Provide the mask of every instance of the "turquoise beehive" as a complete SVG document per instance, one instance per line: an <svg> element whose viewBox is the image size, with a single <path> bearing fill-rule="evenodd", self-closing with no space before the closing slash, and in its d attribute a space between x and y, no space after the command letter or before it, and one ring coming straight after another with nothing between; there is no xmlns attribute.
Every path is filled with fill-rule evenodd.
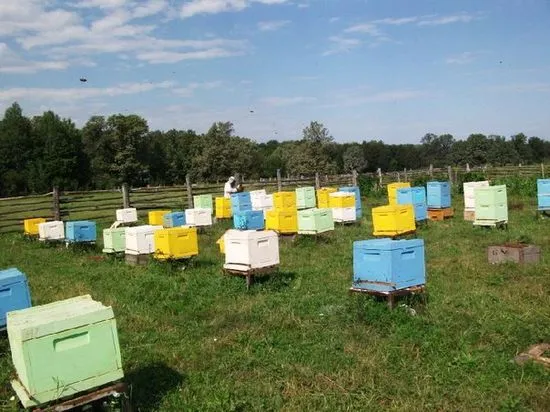
<svg viewBox="0 0 550 412"><path fill-rule="evenodd" d="M447 208L451 207L451 197L450 186L449 182L441 182L433 181L427 183L427 207L431 209L438 209Z"/></svg>
<svg viewBox="0 0 550 412"><path fill-rule="evenodd" d="M27 308L31 306L31 299L27 279L25 275L16 268L12 268L0 271L0 329L3 329L6 325L6 321L7 313L11 311Z"/></svg>

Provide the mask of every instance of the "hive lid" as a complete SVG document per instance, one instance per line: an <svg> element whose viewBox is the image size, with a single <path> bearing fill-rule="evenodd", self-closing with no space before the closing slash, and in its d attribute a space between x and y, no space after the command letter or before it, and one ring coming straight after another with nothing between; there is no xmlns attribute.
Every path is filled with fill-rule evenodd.
<svg viewBox="0 0 550 412"><path fill-rule="evenodd" d="M389 250L406 249L416 247L420 247L424 245L424 239L413 239L393 240L390 238L380 238L354 242L354 248L369 249L385 250Z"/></svg>
<svg viewBox="0 0 550 412"><path fill-rule="evenodd" d="M337 192L333 192L328 195L331 197L348 197L354 195L354 193L349 192L345 192L339 191Z"/></svg>
<svg viewBox="0 0 550 412"><path fill-rule="evenodd" d="M122 209L117 209L117 211L126 212L126 211L131 212L137 211L137 209L135 208L120 208Z"/></svg>
<svg viewBox="0 0 550 412"><path fill-rule="evenodd" d="M128 227L127 229L127 233L150 233L154 232L163 228L163 226L157 225L140 225L142 226Z"/></svg>
<svg viewBox="0 0 550 412"><path fill-rule="evenodd" d="M375 208L372 208L373 212L392 213L396 211L406 209L411 207L411 205L409 204L399 204L395 205L387 205L379 206Z"/></svg>
<svg viewBox="0 0 550 412"><path fill-rule="evenodd" d="M272 237L277 238L277 234L271 230L265 230L261 231L255 230L237 230L231 229L226 231L224 235L225 242L228 242L232 240L242 240L259 239L263 239Z"/></svg>
<svg viewBox="0 0 550 412"><path fill-rule="evenodd" d="M48 304L10 312L7 315L7 328L10 339L15 339L23 341L37 338L48 335L114 318L113 308L105 306L100 302L93 300L89 294L77 297L68 299Z"/></svg>
<svg viewBox="0 0 550 412"><path fill-rule="evenodd" d="M6 285L24 280L26 280L26 276L20 271L16 268L11 268L4 270L0 271L0 285Z"/></svg>

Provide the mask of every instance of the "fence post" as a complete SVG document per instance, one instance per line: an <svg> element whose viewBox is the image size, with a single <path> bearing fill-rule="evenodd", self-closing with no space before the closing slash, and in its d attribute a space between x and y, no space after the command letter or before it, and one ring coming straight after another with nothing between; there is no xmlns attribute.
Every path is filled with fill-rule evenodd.
<svg viewBox="0 0 550 412"><path fill-rule="evenodd" d="M466 172L469 173L470 171L470 167L469 163L466 163Z"/></svg>
<svg viewBox="0 0 550 412"><path fill-rule="evenodd" d="M319 174L317 171L315 174L315 184L316 190L319 190L320 188L320 181Z"/></svg>
<svg viewBox="0 0 550 412"><path fill-rule="evenodd" d="M408 179L407 168L404 168L404 176L405 182L409 180Z"/></svg>
<svg viewBox="0 0 550 412"><path fill-rule="evenodd" d="M277 180L278 192L281 192L282 190L281 174L281 170L279 169L277 169Z"/></svg>
<svg viewBox="0 0 550 412"><path fill-rule="evenodd" d="M237 172L234 174L236 186L237 184L238 186L241 182L241 178L240 173Z"/></svg>
<svg viewBox="0 0 550 412"><path fill-rule="evenodd" d="M189 174L187 174L186 177L186 186L187 192L188 206L191 210L192 209L194 208L192 191L192 187Z"/></svg>
<svg viewBox="0 0 550 412"><path fill-rule="evenodd" d="M401 182L401 179L400 174L401 173L397 172L397 181L400 182Z"/></svg>
<svg viewBox="0 0 550 412"><path fill-rule="evenodd" d="M541 168L542 178L545 178L545 176L544 163L541 163Z"/></svg>
<svg viewBox="0 0 550 412"><path fill-rule="evenodd" d="M429 174L431 179L433 179L433 166L434 165L430 164L429 169Z"/></svg>
<svg viewBox="0 0 550 412"><path fill-rule="evenodd" d="M127 183L123 183L122 186L122 192L123 208L129 208L130 206L129 188Z"/></svg>
<svg viewBox="0 0 550 412"><path fill-rule="evenodd" d="M358 175L356 170L354 170L356 169L352 170L352 185L356 187L357 185L357 181Z"/></svg>
<svg viewBox="0 0 550 412"><path fill-rule="evenodd" d="M56 185L53 188L53 218L56 222L61 220L60 201L60 196L59 189Z"/></svg>
<svg viewBox="0 0 550 412"><path fill-rule="evenodd" d="M452 173L452 169L450 165L448 167L448 175L449 181L451 185L453 184Z"/></svg>
<svg viewBox="0 0 550 412"><path fill-rule="evenodd" d="M381 168L378 168L377 170L377 174L379 183L379 187L381 190L382 186L382 175Z"/></svg>
<svg viewBox="0 0 550 412"><path fill-rule="evenodd" d="M458 169L459 168L455 167L454 172L454 179L455 183L458 183Z"/></svg>

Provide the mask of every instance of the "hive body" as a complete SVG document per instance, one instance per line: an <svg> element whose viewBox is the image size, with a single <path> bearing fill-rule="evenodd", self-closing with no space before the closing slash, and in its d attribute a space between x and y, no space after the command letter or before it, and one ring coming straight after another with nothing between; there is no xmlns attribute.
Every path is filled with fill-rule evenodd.
<svg viewBox="0 0 550 412"><path fill-rule="evenodd" d="M252 209L251 197L249 192L243 192L239 193L235 193L231 195L231 206L233 214L249 210L253 210Z"/></svg>
<svg viewBox="0 0 550 412"><path fill-rule="evenodd" d="M163 260L170 259L180 259L187 258L198 255L198 244L197 229L194 227L176 227L158 230L154 234L155 251L154 256L155 259Z"/></svg>
<svg viewBox="0 0 550 412"><path fill-rule="evenodd" d="M154 211L149 211L148 214L148 219L149 225L155 226L162 225L163 225L163 216L166 214L171 212L171 210L158 210Z"/></svg>
<svg viewBox="0 0 550 412"><path fill-rule="evenodd" d="M493 225L497 223L508 221L507 193L505 185L500 185L498 186L481 187L475 189L475 225Z"/></svg>
<svg viewBox="0 0 550 412"><path fill-rule="evenodd" d="M211 209L201 209L195 208L193 209L185 209L185 220L187 225L194 226L212 226L212 216Z"/></svg>
<svg viewBox="0 0 550 412"><path fill-rule="evenodd" d="M538 210L550 210L550 179L537 179L537 192Z"/></svg>
<svg viewBox="0 0 550 412"><path fill-rule="evenodd" d="M475 189L479 187L489 187L489 181L476 181L474 182L463 182L464 202L464 206L465 210L471 211L475 210Z"/></svg>
<svg viewBox="0 0 550 412"><path fill-rule="evenodd" d="M314 208L315 209L310 209L298 211L298 233L303 234L318 234L334 230L334 222L332 214L332 209L328 208L324 209L320 209Z"/></svg>
<svg viewBox="0 0 550 412"><path fill-rule="evenodd" d="M231 198L220 197L216 197L215 202L215 215L217 219L222 219L231 218L232 216Z"/></svg>
<svg viewBox="0 0 550 412"><path fill-rule="evenodd" d="M181 211L175 211L177 212L172 212L168 213L163 216L163 225L165 228L180 227L185 225L186 221L185 212Z"/></svg>
<svg viewBox="0 0 550 412"><path fill-rule="evenodd" d="M389 206L390 205L396 205L397 203L397 189L402 188L408 188L410 187L410 183L406 182L395 182L387 185L388 197Z"/></svg>
<svg viewBox="0 0 550 412"><path fill-rule="evenodd" d="M450 186L449 182L438 182L435 181L427 183L427 204L428 208L440 209L445 208L451 207L451 199Z"/></svg>
<svg viewBox="0 0 550 412"><path fill-rule="evenodd" d="M278 210L285 211L296 211L297 209L296 196L296 192L285 191L280 192L273 193L273 208Z"/></svg>
<svg viewBox="0 0 550 412"><path fill-rule="evenodd" d="M265 225L264 220L264 212L261 210L250 210L248 211L240 212L234 215L233 220L234 224L234 228L240 230L263 230Z"/></svg>
<svg viewBox="0 0 550 412"><path fill-rule="evenodd" d="M97 236L96 227L96 223L92 221L71 221L66 223L65 232L66 240L69 242L79 243L82 242L95 242Z"/></svg>
<svg viewBox="0 0 550 412"><path fill-rule="evenodd" d="M214 210L213 197L211 194L206 194L204 195L195 195L193 198L193 206L194 208L207 209Z"/></svg>
<svg viewBox="0 0 550 412"><path fill-rule="evenodd" d="M30 219L25 219L24 222L24 233L27 235L38 235L39 233L39 224L47 222L45 218L32 218Z"/></svg>
<svg viewBox="0 0 550 412"><path fill-rule="evenodd" d="M323 187L325 188L318 189L316 193L317 197L317 206L319 209L328 208L330 207L329 202L329 197L331 193L337 192L337 188L327 187Z"/></svg>
<svg viewBox="0 0 550 412"><path fill-rule="evenodd" d="M277 234L272 231L249 231L229 230L224 234L225 262L224 268L229 269L246 271L252 269L256 269L278 265L279 263L279 242Z"/></svg>
<svg viewBox="0 0 550 412"><path fill-rule="evenodd" d="M38 225L39 231L39 238L42 240L62 240L65 238L65 234L64 223L61 221L52 221L50 222L41 223Z"/></svg>
<svg viewBox="0 0 550 412"><path fill-rule="evenodd" d="M374 232L374 236L394 236L413 231L416 229L413 209L412 205L388 205L386 206L382 206L372 209L372 213Z"/></svg>
<svg viewBox="0 0 550 412"><path fill-rule="evenodd" d="M124 252L126 248L126 228L122 227L116 228L109 228L103 230L103 242L104 246L103 251L105 253L113 253Z"/></svg>
<svg viewBox="0 0 550 412"><path fill-rule="evenodd" d="M355 195L356 213L356 218L358 219L362 217L362 205L361 200L360 191L359 187L355 186L349 186L345 187L340 187L339 190L341 192L347 192L352 193Z"/></svg>
<svg viewBox="0 0 550 412"><path fill-rule="evenodd" d="M316 196L314 187L300 187L295 190L296 194L296 203L297 209L308 209L316 207Z"/></svg>
<svg viewBox="0 0 550 412"><path fill-rule="evenodd" d="M278 210L271 210L266 212L266 229L275 231L282 234L293 234L298 232L297 214L296 210L292 211Z"/></svg>
<svg viewBox="0 0 550 412"><path fill-rule="evenodd" d="M126 238L125 253L131 255L139 255L150 254L155 251L154 237L154 233L158 230L162 229L164 227L157 225L158 226L148 225L144 225L128 228L127 227L125 236Z"/></svg>
<svg viewBox="0 0 550 412"><path fill-rule="evenodd" d="M428 217L426 199L426 189L423 187L414 187L410 188L399 188L397 191L397 204L402 205L411 204L413 208L415 220L418 221L426 220Z"/></svg>
<svg viewBox="0 0 550 412"><path fill-rule="evenodd" d="M8 312L27 308L31 306L31 299L27 279L25 275L17 269L13 268L0 271L0 330L6 326L6 317Z"/></svg>
<svg viewBox="0 0 550 412"><path fill-rule="evenodd" d="M137 222L138 218L137 213L137 209L135 208L123 208L125 209L120 209L116 210L116 220L123 223L130 223Z"/></svg>

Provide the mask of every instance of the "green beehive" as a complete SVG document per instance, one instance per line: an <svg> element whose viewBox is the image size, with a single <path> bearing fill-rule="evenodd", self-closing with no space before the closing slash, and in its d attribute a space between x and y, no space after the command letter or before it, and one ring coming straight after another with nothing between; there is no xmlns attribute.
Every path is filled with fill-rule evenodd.
<svg viewBox="0 0 550 412"><path fill-rule="evenodd" d="M213 201L213 197L210 193L205 195L195 195L193 198L194 208L201 209L209 209L214 210Z"/></svg>
<svg viewBox="0 0 550 412"><path fill-rule="evenodd" d="M507 194L505 185L498 185L500 186L478 187L474 188L475 204L475 225L493 225L497 223L507 223L508 219Z"/></svg>
<svg viewBox="0 0 550 412"><path fill-rule="evenodd" d="M49 304L7 313L7 330L13 361L17 374L17 379L12 381L12 386L25 408L38 405L94 388L121 379L123 374L116 324L112 308L93 300L90 295L86 295Z"/></svg>
<svg viewBox="0 0 550 412"><path fill-rule="evenodd" d="M113 253L124 252L126 243L125 240L125 230L124 226L119 228L111 228L103 230L103 240L104 244L103 253Z"/></svg>
<svg viewBox="0 0 550 412"><path fill-rule="evenodd" d="M316 193L314 187L301 187L296 189L296 195L297 209L304 209L315 208L316 204Z"/></svg>
<svg viewBox="0 0 550 412"><path fill-rule="evenodd" d="M321 209L313 208L315 209L310 209L298 211L298 234L317 234L334 230L334 222L331 209Z"/></svg>

